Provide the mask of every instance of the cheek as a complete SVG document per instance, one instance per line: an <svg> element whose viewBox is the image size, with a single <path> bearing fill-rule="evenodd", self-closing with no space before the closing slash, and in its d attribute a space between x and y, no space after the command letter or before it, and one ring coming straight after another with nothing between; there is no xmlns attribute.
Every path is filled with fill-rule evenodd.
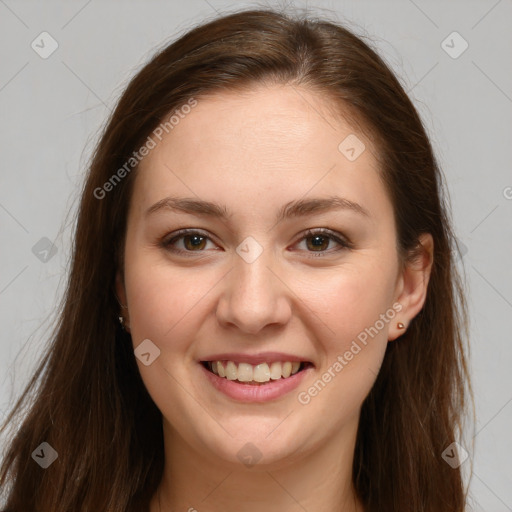
<svg viewBox="0 0 512 512"><path fill-rule="evenodd" d="M376 379L386 351L388 340L388 330L397 312L392 307L394 287L393 259L389 258L386 265L382 257L382 264L357 265L340 268L322 278L303 283L302 297L310 309L316 313L315 317L322 321L315 324L319 326L314 332L317 352L320 356L319 379L313 383L313 388L304 388L300 390L299 400L300 404L311 403L311 410L320 413L333 404L343 404L343 414L334 415L332 419L333 428L348 417L356 414Z"/></svg>
<svg viewBox="0 0 512 512"><path fill-rule="evenodd" d="M309 293L303 293L303 297L308 296L307 306L317 314L313 317L318 318L317 328L314 332L317 352L320 356L317 379L298 390L297 401L314 416L329 417L323 425L333 436L341 426L351 418L356 418L363 402L373 386L383 360L388 342L387 333L396 312L392 307L393 277L375 268L373 272L367 271L335 272L327 278L304 284L304 292L309 288Z"/></svg>
<svg viewBox="0 0 512 512"><path fill-rule="evenodd" d="M142 250L132 250L127 252L125 271L125 282L127 295L129 299L129 308L130 324L134 345L147 338L154 340L163 350L168 340L172 340L173 349L179 349L180 340L184 339L183 333L195 328L193 324L199 320L197 313L201 309L202 301L215 284L215 277L211 271L200 271L196 268L190 267L173 267L161 257L146 253Z"/></svg>
<svg viewBox="0 0 512 512"><path fill-rule="evenodd" d="M327 338L334 341L335 348L339 348L339 344L350 340L376 323L382 315L390 308L394 292L394 276L391 272L376 265L370 266L361 265L347 266L331 271L322 276L318 273L311 276L311 280L301 280L300 297L304 302L324 324L326 332L331 334ZM379 322L379 330L383 330L385 336L389 322L385 322L384 330Z"/></svg>
<svg viewBox="0 0 512 512"><path fill-rule="evenodd" d="M157 359L148 366L137 362L141 376L150 395L166 417L182 416L187 417L190 402L183 398L183 386L190 378L187 372L192 356L193 343L199 335L204 318L202 316L208 293L214 286L216 281L211 271L201 273L192 268L184 269L171 269L168 264L141 259L133 258L131 262L127 262L125 276L126 289L129 299L131 333L134 349L145 339L151 340L160 351ZM202 415L200 410L195 414Z"/></svg>

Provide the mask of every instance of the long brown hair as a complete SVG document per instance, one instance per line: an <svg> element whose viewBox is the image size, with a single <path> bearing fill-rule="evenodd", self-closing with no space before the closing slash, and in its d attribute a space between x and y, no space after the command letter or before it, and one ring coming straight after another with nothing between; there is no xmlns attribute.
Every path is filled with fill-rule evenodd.
<svg viewBox="0 0 512 512"><path fill-rule="evenodd" d="M399 340L389 343L379 375L362 408L353 464L353 484L367 512L463 512L466 494L460 468L453 469L441 457L443 450L458 438L471 392L467 367L467 318L462 282L453 259L455 245L440 172L427 135L418 114L396 77L373 49L340 24L271 10L251 10L223 16L198 26L160 51L130 82L108 122L94 152L81 196L68 284L50 346L41 359L40 365L3 426L19 424L0 467L0 483L8 512L130 511L145 510L162 477L164 458L161 414L145 389L136 364L129 335L120 328L114 288L116 270L121 268L128 207L137 166L125 166L158 125L180 106L211 93L252 86L263 81L311 88L360 122L375 140L383 179L394 206L399 252L403 260L414 256L420 233L431 233L434 240L434 261L425 305ZM55 449L59 456L49 468L43 470L30 455L44 441ZM112 176L125 165L122 179L112 181Z"/></svg>

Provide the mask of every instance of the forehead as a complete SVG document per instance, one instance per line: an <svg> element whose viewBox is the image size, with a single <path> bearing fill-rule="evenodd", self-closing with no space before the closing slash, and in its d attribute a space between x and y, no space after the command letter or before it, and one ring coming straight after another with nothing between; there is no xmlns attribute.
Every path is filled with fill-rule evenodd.
<svg viewBox="0 0 512 512"><path fill-rule="evenodd" d="M326 99L315 92L296 86L262 86L241 92L227 91L197 98L197 105L184 115L142 161L137 174L134 198L139 204L148 206L168 195L198 196L204 199L215 199L226 204L250 202L254 208L268 208L270 203L263 201L260 205L256 199L279 195L283 198L295 199L311 191L315 195L338 193L368 204L369 210L378 198L386 199L371 141L343 117L336 114Z"/></svg>
<svg viewBox="0 0 512 512"><path fill-rule="evenodd" d="M216 92L205 97L198 98L197 104L188 115L183 116L161 144L160 149L165 152L165 145L172 149L177 158L196 157L208 151L223 156L230 153L234 157L243 153L249 159L254 156L267 168L274 168L278 157L296 159L296 151L325 153L337 153L341 135L355 131L343 116L333 114L332 101L324 96L299 86L283 85L268 86L260 84L248 89L233 91ZM179 145L188 150L192 147L199 153L192 155L186 151L180 151Z"/></svg>

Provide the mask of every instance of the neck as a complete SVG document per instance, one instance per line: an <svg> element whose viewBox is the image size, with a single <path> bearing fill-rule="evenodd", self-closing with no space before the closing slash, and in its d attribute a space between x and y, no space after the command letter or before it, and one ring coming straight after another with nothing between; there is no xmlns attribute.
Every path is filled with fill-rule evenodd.
<svg viewBox="0 0 512 512"><path fill-rule="evenodd" d="M214 455L200 452L188 445L164 419L164 432L166 461L162 481L150 505L150 512L186 511L191 512L233 512L241 510L245 512L293 512L303 510L313 510L317 512L363 512L363 508L356 496L352 482L352 468L357 422L340 429L339 438L326 445L316 447L307 454L285 462L263 465L257 464L251 467L225 461Z"/></svg>

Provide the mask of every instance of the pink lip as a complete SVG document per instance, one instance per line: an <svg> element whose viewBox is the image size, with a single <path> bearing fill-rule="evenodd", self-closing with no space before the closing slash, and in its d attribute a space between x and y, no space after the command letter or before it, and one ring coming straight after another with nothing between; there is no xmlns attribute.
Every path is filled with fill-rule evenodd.
<svg viewBox="0 0 512 512"><path fill-rule="evenodd" d="M309 362L305 359L294 355L277 352L262 352L254 355L239 353L226 353L209 355L201 359L203 361L232 361L236 363L248 363L254 365L260 364L265 362L270 363L278 361L281 362L285 362L289 361L292 362L296 361L301 362Z"/></svg>
<svg viewBox="0 0 512 512"><path fill-rule="evenodd" d="M207 369L200 363L198 364L211 384L219 391L231 398L241 402L267 402L279 398L297 388L301 382L309 372L313 370L312 366L305 369L287 378L273 381L272 380L265 384L259 385L246 384L220 377ZM276 359L286 361L291 359ZM227 353L221 357L226 357ZM217 361L223 359L213 359Z"/></svg>

